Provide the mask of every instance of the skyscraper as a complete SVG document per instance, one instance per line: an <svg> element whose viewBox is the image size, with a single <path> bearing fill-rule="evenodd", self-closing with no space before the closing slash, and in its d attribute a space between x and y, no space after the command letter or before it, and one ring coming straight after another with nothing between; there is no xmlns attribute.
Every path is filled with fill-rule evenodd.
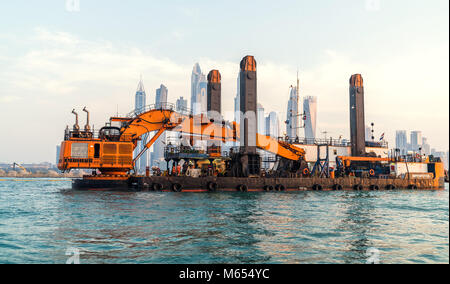
<svg viewBox="0 0 450 284"><path fill-rule="evenodd" d="M207 113L207 82L206 77L201 71L200 66L197 62L194 66L191 77L191 109L194 114Z"/></svg>
<svg viewBox="0 0 450 284"><path fill-rule="evenodd" d="M423 154L427 156L431 154L431 147L428 143L428 141L426 137L423 137L422 140L422 152L421 150L422 154Z"/></svg>
<svg viewBox="0 0 450 284"><path fill-rule="evenodd" d="M420 131L412 131L410 135L411 145L411 150L415 152L419 152L419 148L421 147L422 139L422 132Z"/></svg>
<svg viewBox="0 0 450 284"><path fill-rule="evenodd" d="M279 135L280 129L280 124L278 114L275 112L271 112L264 118L265 126L265 130L264 134L268 136L270 136L276 139L281 135ZM275 154L268 153L264 153L263 156L263 168L268 169L272 168L274 166L274 162L266 162L269 161L273 161L277 158Z"/></svg>
<svg viewBox="0 0 450 284"><path fill-rule="evenodd" d="M309 96L304 98L303 103L303 109L306 117L304 130L305 132L305 138L309 140L313 140L316 139L316 135L317 115L317 98L312 96Z"/></svg>
<svg viewBox="0 0 450 284"><path fill-rule="evenodd" d="M139 113L144 110L144 109L146 105L146 95L142 79L142 76L139 82L135 96L135 112Z"/></svg>
<svg viewBox="0 0 450 284"><path fill-rule="evenodd" d="M279 138L280 126L278 115L276 112L270 112L268 116L265 119L265 135L270 136L274 138Z"/></svg>
<svg viewBox="0 0 450 284"><path fill-rule="evenodd" d="M58 145L56 147L56 166L57 166L59 162L60 152L61 147L62 146Z"/></svg>
<svg viewBox="0 0 450 284"><path fill-rule="evenodd" d="M258 134L262 134L262 136L265 132L266 125L265 120L264 111L264 107L260 104L258 102L257 109L257 128Z"/></svg>
<svg viewBox="0 0 450 284"><path fill-rule="evenodd" d="M146 102L146 95L143 83L142 77L141 76L137 89L135 96L135 111L137 114L141 113L145 110ZM149 153L146 153L140 157L136 162L136 169L140 172L145 171L147 164L148 158L147 160L148 154ZM147 134L143 135L143 136L141 141L138 141L137 145L134 152L134 157L135 157L144 149L148 135Z"/></svg>
<svg viewBox="0 0 450 284"><path fill-rule="evenodd" d="M187 100L182 97L181 96L178 100L177 98L176 107L176 111L179 112L184 113L182 112L187 112Z"/></svg>
<svg viewBox="0 0 450 284"><path fill-rule="evenodd" d="M156 90L155 107L156 108L165 108L167 104L168 90L163 84L161 84L160 88Z"/></svg>
<svg viewBox="0 0 450 284"><path fill-rule="evenodd" d="M287 137L290 139L296 139L299 135L299 116L298 118L299 110L297 92L296 88L292 87L291 88L290 93L290 97L288 102L287 111L286 129Z"/></svg>
<svg viewBox="0 0 450 284"><path fill-rule="evenodd" d="M166 139L166 133L164 132L155 142L153 147L152 160L152 165L157 166L162 166L162 162L164 161L164 150ZM160 87L160 88L156 90L155 106L158 108L158 107L162 107L166 106L167 102L168 94L168 89L162 83Z"/></svg>
<svg viewBox="0 0 450 284"><path fill-rule="evenodd" d="M406 130L397 130L396 133L396 139L395 137L396 144L396 148L400 150L400 155L406 155L408 151L408 147L407 134Z"/></svg>
<svg viewBox="0 0 450 284"><path fill-rule="evenodd" d="M240 124L240 77L238 74L237 81L237 89L236 96L234 99L234 121L238 124ZM234 142L234 144L235 147L240 145L239 141Z"/></svg>
<svg viewBox="0 0 450 284"><path fill-rule="evenodd" d="M370 127L366 125L365 130L365 137L366 141L372 141L372 138L371 127Z"/></svg>

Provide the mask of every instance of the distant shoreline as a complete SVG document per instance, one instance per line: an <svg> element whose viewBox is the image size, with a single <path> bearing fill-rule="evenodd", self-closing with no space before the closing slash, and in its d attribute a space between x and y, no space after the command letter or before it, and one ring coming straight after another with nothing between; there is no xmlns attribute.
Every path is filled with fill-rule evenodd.
<svg viewBox="0 0 450 284"><path fill-rule="evenodd" d="M17 179L37 178L53 178L58 179L77 178L82 178L82 176L80 175L66 175L68 176L61 175L57 176L53 175L46 175L34 174L32 175L20 175L14 176L2 175L1 174L0 179L6 178Z"/></svg>

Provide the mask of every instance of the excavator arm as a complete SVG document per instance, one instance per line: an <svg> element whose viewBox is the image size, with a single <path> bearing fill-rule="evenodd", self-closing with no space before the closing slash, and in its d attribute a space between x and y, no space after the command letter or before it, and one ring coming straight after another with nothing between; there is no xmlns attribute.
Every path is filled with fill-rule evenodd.
<svg viewBox="0 0 450 284"><path fill-rule="evenodd" d="M113 117L109 120L112 122L122 122L121 135L121 140L126 141L130 139L134 141L140 139L141 136L147 133L163 129L170 131L202 136L211 140L234 141L239 138L239 133L237 125L234 123L228 123L226 122L218 123L211 120L204 115L196 115L196 116L180 114L172 110L159 110L155 109L138 115L133 118L125 118Z"/></svg>
<svg viewBox="0 0 450 284"><path fill-rule="evenodd" d="M122 122L123 126L121 130L123 137L132 137L132 139L137 139L144 134L153 131L158 131L155 135L159 136L166 130L188 134L201 136L211 140L230 141L234 142L239 140L239 126L235 122L231 123L225 122L219 123L209 120L205 115L192 116L180 114L176 112L167 110L151 110L151 111L141 114L132 119L116 118L111 118L111 122ZM305 154L303 149L297 148L288 143L279 140L269 136L257 134L257 148L277 155L290 160L297 161L303 158ZM147 150L157 140L152 138L146 146Z"/></svg>
<svg viewBox="0 0 450 284"><path fill-rule="evenodd" d="M215 121L204 115L195 115L183 114L167 109L152 109L146 112L129 117L111 117L109 122L117 122L121 123L121 128L107 127L100 131L99 137L95 138L91 135L79 136L76 131L61 144L61 152L58 166L60 170L65 171L73 169L99 169L102 174L113 175L124 175L133 168L137 159L144 154L146 150L150 148L160 135L166 131L170 131L199 136L205 139L226 142L234 142L239 140L239 126L235 122ZM304 159L305 151L290 144L265 135L257 134L257 148L277 155L291 161L300 161ZM141 136L151 132L156 132L141 152L133 160L133 153Z"/></svg>

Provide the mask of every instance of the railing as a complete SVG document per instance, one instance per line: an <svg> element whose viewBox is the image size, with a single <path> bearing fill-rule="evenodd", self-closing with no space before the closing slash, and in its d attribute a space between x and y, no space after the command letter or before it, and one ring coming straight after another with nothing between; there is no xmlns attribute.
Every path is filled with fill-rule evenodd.
<svg viewBox="0 0 450 284"><path fill-rule="evenodd" d="M349 147L351 146L351 142L347 140L341 139L321 139L299 138L295 138L295 139L284 137L279 137L278 139L279 141L283 141L291 144L310 145L323 145L336 146ZM371 147L388 148L388 143L384 141L378 142L376 142L366 141L366 147Z"/></svg>
<svg viewBox="0 0 450 284"><path fill-rule="evenodd" d="M177 108L175 104L164 102L166 103L161 103L148 105L139 109L134 110L126 115L127 118L133 118L140 115L140 114L153 110L165 110L176 111L183 114L187 114L188 115L193 113L190 109L182 107Z"/></svg>

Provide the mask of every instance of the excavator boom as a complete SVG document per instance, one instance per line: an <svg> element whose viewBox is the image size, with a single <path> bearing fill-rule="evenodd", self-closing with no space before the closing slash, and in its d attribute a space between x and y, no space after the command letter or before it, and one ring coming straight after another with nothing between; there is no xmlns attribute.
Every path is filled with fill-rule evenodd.
<svg viewBox="0 0 450 284"><path fill-rule="evenodd" d="M58 168L64 171L77 168L92 169L99 169L103 173L122 175L133 169L134 163L157 139L163 132L169 131L198 136L204 139L226 142L234 142L239 140L239 126L235 122L215 121L204 115L193 115L178 113L171 109L151 109L145 112L128 117L111 117L110 122L121 123L121 128L105 127L101 129L97 139L91 135L80 135L75 128L62 144ZM304 158L304 150L295 147L288 143L279 141L273 137L257 134L257 147L292 161L298 161ZM133 161L133 152L142 136L152 132L156 133Z"/></svg>

